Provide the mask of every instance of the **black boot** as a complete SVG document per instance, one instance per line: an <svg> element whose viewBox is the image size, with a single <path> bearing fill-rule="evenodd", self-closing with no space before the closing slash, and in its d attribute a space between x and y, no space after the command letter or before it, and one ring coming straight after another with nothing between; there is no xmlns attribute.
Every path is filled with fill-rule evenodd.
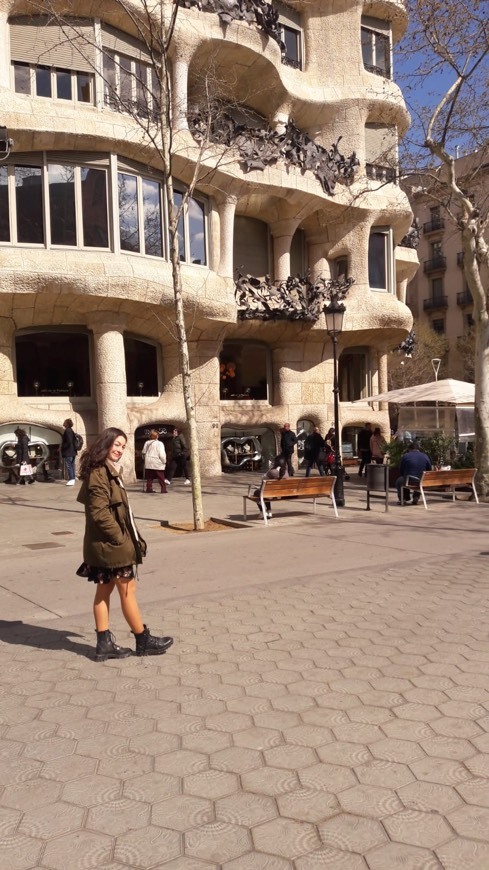
<svg viewBox="0 0 489 870"><path fill-rule="evenodd" d="M132 655L132 650L128 648L124 648L119 646L115 643L115 639L113 635L108 629L104 631L96 631L97 637L97 643L95 655L95 661L105 661L108 659L125 658Z"/></svg>
<svg viewBox="0 0 489 870"><path fill-rule="evenodd" d="M144 624L144 631L138 634L134 633L136 641L136 646L135 655L139 656L148 655L157 655L164 654L169 647L173 644L173 638L168 636L162 637L155 637L151 635L148 627Z"/></svg>

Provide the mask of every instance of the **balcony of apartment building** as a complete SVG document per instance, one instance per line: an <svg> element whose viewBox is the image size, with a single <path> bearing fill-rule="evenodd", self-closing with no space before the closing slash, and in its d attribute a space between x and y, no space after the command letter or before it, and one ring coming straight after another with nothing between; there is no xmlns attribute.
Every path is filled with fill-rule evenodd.
<svg viewBox="0 0 489 870"><path fill-rule="evenodd" d="M423 231L424 235L440 231L445 229L445 223L444 219L438 216L434 216L427 222L423 223Z"/></svg>
<svg viewBox="0 0 489 870"><path fill-rule="evenodd" d="M465 289L457 293L457 306L461 307L465 307L473 304L473 299L470 290Z"/></svg>
<svg viewBox="0 0 489 870"><path fill-rule="evenodd" d="M428 260L424 261L423 266L423 270L425 274L428 274L437 271L445 271L447 266L447 260L445 256L437 253Z"/></svg>
<svg viewBox="0 0 489 870"><path fill-rule="evenodd" d="M429 298L423 300L423 310L428 311L444 309L448 308L448 295L434 295Z"/></svg>

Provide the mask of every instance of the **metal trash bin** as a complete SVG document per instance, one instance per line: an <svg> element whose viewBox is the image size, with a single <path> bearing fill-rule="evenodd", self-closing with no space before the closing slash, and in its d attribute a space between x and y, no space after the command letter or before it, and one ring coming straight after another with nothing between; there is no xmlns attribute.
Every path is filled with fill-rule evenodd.
<svg viewBox="0 0 489 870"><path fill-rule="evenodd" d="M388 510L389 474L389 466L384 464L375 464L374 463L366 465L367 477L367 505L366 510L370 510L370 499L384 499L386 513Z"/></svg>

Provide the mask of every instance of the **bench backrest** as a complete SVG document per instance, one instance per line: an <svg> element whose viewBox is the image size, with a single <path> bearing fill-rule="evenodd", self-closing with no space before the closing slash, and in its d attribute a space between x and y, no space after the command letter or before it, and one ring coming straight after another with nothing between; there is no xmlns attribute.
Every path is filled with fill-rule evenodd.
<svg viewBox="0 0 489 870"><path fill-rule="evenodd" d="M430 484L449 485L471 485L474 479L477 469L472 468L466 469L443 470L433 471L425 471L422 476L421 481L422 485Z"/></svg>
<svg viewBox="0 0 489 870"><path fill-rule="evenodd" d="M336 480L336 476L322 476L324 477L304 478L284 478L280 480L276 480L272 479L263 481L262 488L263 497L272 496L298 496L302 495L306 497L325 496L331 495Z"/></svg>

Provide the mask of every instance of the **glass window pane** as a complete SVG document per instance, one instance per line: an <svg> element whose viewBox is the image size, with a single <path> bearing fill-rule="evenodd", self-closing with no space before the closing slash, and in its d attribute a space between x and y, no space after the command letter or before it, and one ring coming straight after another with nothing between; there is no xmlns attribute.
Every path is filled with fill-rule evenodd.
<svg viewBox="0 0 489 870"><path fill-rule="evenodd" d="M107 208L107 178L105 170L82 167L81 172L82 203L83 221L83 243L85 247L109 248L109 242Z"/></svg>
<svg viewBox="0 0 489 870"><path fill-rule="evenodd" d="M16 93L25 94L30 95L31 91L30 74L30 69L29 65L16 62L14 65L14 73L15 89Z"/></svg>
<svg viewBox="0 0 489 870"><path fill-rule="evenodd" d="M179 257L181 261L185 261L186 257L185 252L185 243L184 228L183 211L179 220L177 229L178 243ZM178 191L174 191L174 200L175 208L177 209L181 207L183 199L183 195Z"/></svg>
<svg viewBox="0 0 489 870"><path fill-rule="evenodd" d="M390 75L390 43L387 36L378 33L375 35L376 47L376 66L385 73L386 76Z"/></svg>
<svg viewBox="0 0 489 870"><path fill-rule="evenodd" d="M53 164L48 166L49 196L50 211L51 243L57 245L77 246L76 233L75 202L74 167Z"/></svg>
<svg viewBox="0 0 489 870"><path fill-rule="evenodd" d="M77 99L79 102L90 103L92 102L92 83L93 77L90 73L78 72L77 74Z"/></svg>
<svg viewBox="0 0 489 870"><path fill-rule="evenodd" d="M69 70L56 70L56 95L58 99L71 100L72 98L71 73Z"/></svg>
<svg viewBox="0 0 489 870"><path fill-rule="evenodd" d="M5 242L10 241L9 216L8 187L8 166L0 166L0 241Z"/></svg>
<svg viewBox="0 0 489 870"><path fill-rule="evenodd" d="M155 346L144 341L124 335L125 364L126 370L127 394L131 396L158 396L158 352Z"/></svg>
<svg viewBox="0 0 489 870"><path fill-rule="evenodd" d="M204 206L196 200L191 198L188 202L188 217L189 231L190 253L190 259L192 263L206 265L205 224L205 213Z"/></svg>
<svg viewBox="0 0 489 870"><path fill-rule="evenodd" d="M17 391L19 396L33 396L35 391L41 396L90 396L90 363L88 334L60 331L40 332L17 336L15 341L16 347ZM68 387L68 382L72 382L73 386ZM39 385L34 389L34 383Z"/></svg>
<svg viewBox="0 0 489 870"><path fill-rule="evenodd" d="M161 208L160 186L158 182L146 179L142 179L143 208L145 252L148 255L163 257L162 240L162 231Z"/></svg>
<svg viewBox="0 0 489 870"><path fill-rule="evenodd" d="M51 86L51 71L50 67L36 66L36 95L39 97L52 97Z"/></svg>
<svg viewBox="0 0 489 870"><path fill-rule="evenodd" d="M121 250L136 252L140 252L139 231L139 222L137 192L137 177L124 173L118 173L119 222Z"/></svg>
<svg viewBox="0 0 489 870"><path fill-rule="evenodd" d="M387 265L386 258L387 250L386 246L387 242L387 237L385 233L371 233L369 240L368 265L369 269L369 283L371 288L382 289L387 289Z"/></svg>
<svg viewBox="0 0 489 870"><path fill-rule="evenodd" d="M300 66L301 59L300 52L300 33L296 30L287 26L283 26L282 31L283 31L282 36L285 47L285 55L288 60L292 61L294 66Z"/></svg>
<svg viewBox="0 0 489 870"><path fill-rule="evenodd" d="M374 66L373 39L373 32L362 28L361 33L362 55L364 65L368 68Z"/></svg>
<svg viewBox="0 0 489 870"><path fill-rule="evenodd" d="M151 89L152 111L153 119L159 114L160 110L160 86L158 77L157 73L155 69L151 68L150 72L151 76Z"/></svg>
<svg viewBox="0 0 489 870"><path fill-rule="evenodd" d="M15 168L16 207L17 211L17 241L22 243L44 244L44 238L42 172L40 167L21 166Z"/></svg>
<svg viewBox="0 0 489 870"><path fill-rule="evenodd" d="M148 102L147 73L148 69L146 65L135 61L136 93L136 105L138 114L146 118L148 114Z"/></svg>
<svg viewBox="0 0 489 870"><path fill-rule="evenodd" d="M116 98L116 68L114 54L104 49L103 58L103 68L104 90L104 100L107 105L113 105Z"/></svg>
<svg viewBox="0 0 489 870"><path fill-rule="evenodd" d="M119 92L120 98L123 104L123 107L130 108L132 105L132 86L131 59L120 55L119 64L120 86Z"/></svg>

